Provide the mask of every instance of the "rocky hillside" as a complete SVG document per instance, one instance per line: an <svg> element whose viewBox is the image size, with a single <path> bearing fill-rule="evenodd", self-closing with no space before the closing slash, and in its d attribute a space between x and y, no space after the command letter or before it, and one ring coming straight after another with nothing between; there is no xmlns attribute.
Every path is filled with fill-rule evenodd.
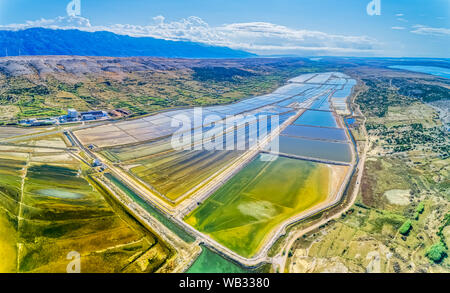
<svg viewBox="0 0 450 293"><path fill-rule="evenodd" d="M167 108L190 106L199 106L228 103L254 95L268 93L282 84L288 79L306 70L310 70L305 59L260 59L256 58L238 59L185 59L138 57L123 58L115 57L47 56L19 56L15 57L0 58L0 123L10 123L23 118L48 117L64 114L67 109L71 107L81 110L96 109L111 109L126 108L136 115L140 115Z"/></svg>

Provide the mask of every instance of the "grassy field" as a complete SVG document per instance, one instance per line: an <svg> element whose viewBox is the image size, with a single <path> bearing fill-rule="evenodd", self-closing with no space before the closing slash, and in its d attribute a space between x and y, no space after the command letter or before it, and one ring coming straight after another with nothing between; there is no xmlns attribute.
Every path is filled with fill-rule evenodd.
<svg viewBox="0 0 450 293"><path fill-rule="evenodd" d="M153 272L163 265L173 252L156 236L150 233L133 219L114 202L109 194L88 174L85 166L63 151L38 148L33 148L30 152L4 151L0 153L0 256L2 256L1 272L65 272L68 261L66 257L69 252L76 251L81 254L81 272ZM37 141L25 142L30 145L42 145L62 147L63 138L50 137Z"/></svg>
<svg viewBox="0 0 450 293"><path fill-rule="evenodd" d="M184 220L197 229L209 235L214 239L240 254L247 257L254 255L261 246L269 233L284 221L326 200L329 194L330 169L325 165L280 157L275 162L264 162L258 157L220 188L199 207Z"/></svg>
<svg viewBox="0 0 450 293"><path fill-rule="evenodd" d="M16 245L18 236L16 228L17 226L17 219L13 216L18 213L18 206L16 204L20 197L22 180L20 176L23 172L22 170L26 164L26 155L23 156L11 155L0 153L0 201L1 205L0 214L0 256L2 260L0 263L0 272L14 272L16 269L16 264L17 254Z"/></svg>
<svg viewBox="0 0 450 293"><path fill-rule="evenodd" d="M430 228L432 223L437 226L442 225L438 219L441 212L446 210L432 202L425 202L425 212L416 220L412 220L412 228L406 237L397 232L406 219L411 218L408 212L403 213L374 209L357 205L342 217L315 231L298 239L292 248L289 260L289 272L301 273L308 272L358 272L362 273L367 272L448 272L448 262L446 258L439 264L434 264L425 257L425 250L435 242L436 236L435 229ZM405 211L414 210L417 204L405 206Z"/></svg>

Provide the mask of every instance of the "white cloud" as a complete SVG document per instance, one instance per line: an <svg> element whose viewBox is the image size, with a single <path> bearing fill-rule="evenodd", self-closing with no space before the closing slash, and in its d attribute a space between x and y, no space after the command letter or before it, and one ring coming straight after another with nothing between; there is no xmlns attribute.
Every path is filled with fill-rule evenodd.
<svg viewBox="0 0 450 293"><path fill-rule="evenodd" d="M450 28L437 28L421 25L415 25L413 30L411 32L415 34L425 35L441 37L445 37L450 36Z"/></svg>
<svg viewBox="0 0 450 293"><path fill-rule="evenodd" d="M283 53L283 51L328 51L338 53L354 53L374 50L377 44L376 40L363 36L356 36L334 35L318 31L292 29L287 27L270 23L260 22L254 22L250 23L238 23L226 25L217 28L221 35L233 44L237 44L244 49L251 51L259 51L263 54L265 50L277 53Z"/></svg>
<svg viewBox="0 0 450 293"><path fill-rule="evenodd" d="M92 27L88 19L81 17L73 16L75 17L60 17L62 16L52 19L47 19L41 18L40 20L32 21L28 21L23 24L0 25L0 30L18 30L37 27L42 27L56 29L60 28L61 29L78 28L83 29L81 28L87 29Z"/></svg>
<svg viewBox="0 0 450 293"><path fill-rule="evenodd" d="M397 26L393 26L392 29L395 30L404 30L405 28L406 27Z"/></svg>
<svg viewBox="0 0 450 293"><path fill-rule="evenodd" d="M394 16L401 17L405 15L403 13L399 13Z"/></svg>
<svg viewBox="0 0 450 293"><path fill-rule="evenodd" d="M58 28L65 29L74 28L87 31L96 31L105 30L120 34L141 37L145 36L173 40L184 40L219 46L225 46L240 49L259 54L307 54L364 55L374 55L377 51L381 44L374 39L364 36L353 36L329 34L324 32L289 28L285 26L264 22L235 23L212 27L200 18L193 16L177 21L168 22L160 15L153 18L153 23L146 25L117 24L108 26L92 26L88 19L80 17L60 17L49 20L43 19L22 24L14 24L0 27L0 29L7 29L14 30L35 27Z"/></svg>

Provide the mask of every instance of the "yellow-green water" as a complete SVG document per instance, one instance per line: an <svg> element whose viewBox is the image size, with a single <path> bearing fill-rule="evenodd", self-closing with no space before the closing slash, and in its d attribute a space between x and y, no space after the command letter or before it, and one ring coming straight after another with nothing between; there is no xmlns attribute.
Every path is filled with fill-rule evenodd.
<svg viewBox="0 0 450 293"><path fill-rule="evenodd" d="M184 219L187 223L243 256L250 257L260 249L270 232L286 220L324 201L328 197L329 189L330 171L327 165L305 161L281 157L272 162L262 162L259 156L219 189L198 208Z"/></svg>

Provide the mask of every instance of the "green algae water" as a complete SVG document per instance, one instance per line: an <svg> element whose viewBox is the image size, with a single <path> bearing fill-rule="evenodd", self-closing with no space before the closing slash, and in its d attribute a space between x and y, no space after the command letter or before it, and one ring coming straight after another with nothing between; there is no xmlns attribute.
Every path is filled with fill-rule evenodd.
<svg viewBox="0 0 450 293"><path fill-rule="evenodd" d="M251 257L260 249L269 233L286 220L305 211L326 200L329 193L330 171L327 165L283 157L279 157L274 161L265 162L261 160L259 155L216 191L201 205L185 218L185 222L241 255L247 257Z"/></svg>
<svg viewBox="0 0 450 293"><path fill-rule="evenodd" d="M236 264L226 259L202 245L202 252L192 265L186 272L189 273L244 273L249 272Z"/></svg>

